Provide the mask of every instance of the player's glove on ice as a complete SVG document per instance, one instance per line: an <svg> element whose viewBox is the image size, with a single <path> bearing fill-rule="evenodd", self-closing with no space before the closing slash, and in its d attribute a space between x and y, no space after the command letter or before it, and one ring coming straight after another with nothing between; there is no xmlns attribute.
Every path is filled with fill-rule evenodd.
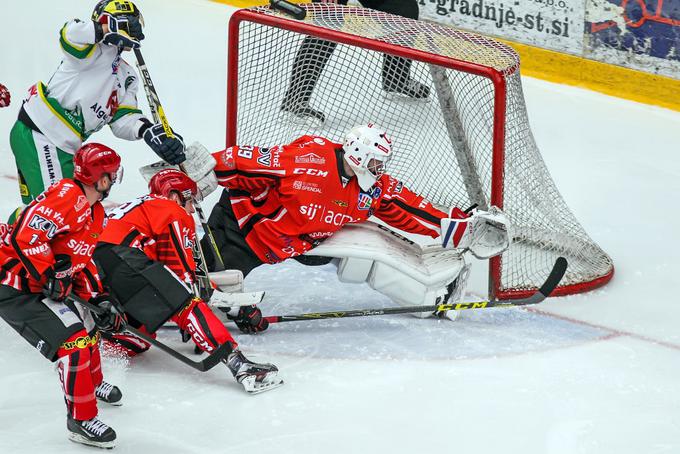
<svg viewBox="0 0 680 454"><path fill-rule="evenodd" d="M9 91L4 85L0 84L0 108L9 106L11 101L11 96Z"/></svg>
<svg viewBox="0 0 680 454"><path fill-rule="evenodd" d="M71 275L72 269L72 265L70 256L60 254L55 257L56 261L54 265L46 270L45 274L47 278L42 290L43 294L54 301L62 301L70 294L72 287L72 280Z"/></svg>
<svg viewBox="0 0 680 454"><path fill-rule="evenodd" d="M90 303L91 303L105 310L106 311L100 314L92 312L92 314L95 324L100 331L111 333L121 332L125 327L127 323L127 319L122 306L115 297L107 293L102 293L90 299Z"/></svg>
<svg viewBox="0 0 680 454"><path fill-rule="evenodd" d="M261 309L254 305L251 306L242 306L238 308L234 308L227 313L227 317L235 322L238 327L243 333L250 334L266 330L270 323L262 317ZM233 312L237 312L234 316Z"/></svg>
<svg viewBox="0 0 680 454"><path fill-rule="evenodd" d="M140 130L141 136L153 151L162 159L168 163L174 165L178 165L186 160L185 151L185 145L181 136L173 131L174 138L168 137L161 123L152 125L149 123L143 126Z"/></svg>

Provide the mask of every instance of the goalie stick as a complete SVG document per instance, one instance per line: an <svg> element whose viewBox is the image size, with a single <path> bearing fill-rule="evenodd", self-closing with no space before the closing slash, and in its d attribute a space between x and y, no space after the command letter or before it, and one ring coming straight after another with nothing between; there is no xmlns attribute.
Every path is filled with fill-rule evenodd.
<svg viewBox="0 0 680 454"><path fill-rule="evenodd" d="M137 61L137 65L142 77L143 84L147 97L148 102L154 121L161 123L167 136L175 137L170 127L144 59L139 48L134 50ZM205 257L199 241L195 241L193 246L195 259L197 264L197 277L200 283L199 294L207 300L211 286L206 267ZM198 202L194 199L194 205L201 224L209 239L214 259L215 271L220 271L225 269L224 263L211 230L207 222L202 208ZM180 164L180 170L186 173L184 166Z"/></svg>
<svg viewBox="0 0 680 454"><path fill-rule="evenodd" d="M359 317L424 312L439 312L453 310L462 310L501 307L514 307L538 304L547 298L557 286L566 272L568 261L563 257L558 257L547 279L535 293L527 298L512 300L485 300L452 304L394 307L389 308L346 310L290 315L268 316L264 318L270 323L338 318Z"/></svg>
<svg viewBox="0 0 680 454"><path fill-rule="evenodd" d="M134 328L127 324L125 324L123 329L141 338L160 349L171 356L196 370L203 372L207 371L213 368L231 353L233 349L230 343L226 343L220 346L201 361L194 361L154 338ZM104 314L105 310L85 300L74 294L72 294L68 297L75 302L81 305L90 311L99 314Z"/></svg>

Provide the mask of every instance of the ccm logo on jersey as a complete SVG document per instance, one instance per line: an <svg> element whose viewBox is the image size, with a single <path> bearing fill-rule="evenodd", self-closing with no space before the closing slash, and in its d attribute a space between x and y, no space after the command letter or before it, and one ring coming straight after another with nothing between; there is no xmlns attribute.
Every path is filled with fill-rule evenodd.
<svg viewBox="0 0 680 454"><path fill-rule="evenodd" d="M299 168L295 168L293 172L293 174L299 174L299 175L303 174L313 176L324 177L328 176L328 172L326 171L321 170L317 169Z"/></svg>

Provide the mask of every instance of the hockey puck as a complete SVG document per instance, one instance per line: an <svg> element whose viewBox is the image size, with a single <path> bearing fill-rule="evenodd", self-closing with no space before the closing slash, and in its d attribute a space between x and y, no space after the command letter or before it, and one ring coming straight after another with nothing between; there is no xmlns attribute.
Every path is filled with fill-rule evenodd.
<svg viewBox="0 0 680 454"><path fill-rule="evenodd" d="M299 6L286 0L270 0L270 4L273 9L276 9L298 20L303 20L306 16L306 9Z"/></svg>

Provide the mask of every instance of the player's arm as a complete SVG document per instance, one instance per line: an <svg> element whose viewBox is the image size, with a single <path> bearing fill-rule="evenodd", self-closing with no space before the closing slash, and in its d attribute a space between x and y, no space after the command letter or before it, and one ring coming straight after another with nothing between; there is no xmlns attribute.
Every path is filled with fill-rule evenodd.
<svg viewBox="0 0 680 454"><path fill-rule="evenodd" d="M138 77L128 65L121 63L121 68L118 70L122 72L120 80L125 87L125 91L116 111L109 124L114 135L125 140L136 140L142 137L141 130L145 125L151 124L151 121L146 118L138 107L137 94L139 82Z"/></svg>
<svg viewBox="0 0 680 454"><path fill-rule="evenodd" d="M68 208L64 203L57 205L54 194L49 197L39 196L34 203L30 205L22 212L10 236L10 243L22 265L35 280L41 280L42 276L55 264L56 260L50 244L51 240L57 235L66 233L71 229ZM74 211L72 205L69 210Z"/></svg>
<svg viewBox="0 0 680 454"><path fill-rule="evenodd" d="M439 237L441 220L448 217L446 213L436 208L427 200L410 190L397 180L387 175L382 175L379 186L383 192L378 202L378 207L375 212L375 216L392 226L401 230L412 233L431 236L433 238Z"/></svg>
<svg viewBox="0 0 680 454"><path fill-rule="evenodd" d="M64 55L73 60L78 61L87 61L93 55L97 42L102 39L98 34L96 30L96 24L92 21L82 21L78 19L74 19L66 22L60 30L59 35L59 39L60 47Z"/></svg>
<svg viewBox="0 0 680 454"><path fill-rule="evenodd" d="M103 287L96 266L92 258L82 270L74 274L72 278L73 290L78 296L86 300L89 300L98 294L103 293Z"/></svg>
<svg viewBox="0 0 680 454"><path fill-rule="evenodd" d="M268 188L277 186L281 178L287 174L283 167L276 168L271 166L272 162L271 156L279 147L268 148L242 145L234 146L213 154L216 164L214 171L219 185L232 189L239 189L251 192L260 191Z"/></svg>
<svg viewBox="0 0 680 454"><path fill-rule="evenodd" d="M173 213L159 214L155 223L152 219L153 236L156 240L157 259L165 265L184 282L190 285L196 281L195 273L196 265L193 258L192 246L196 239L194 222L192 217L187 214L178 206L177 212L173 209Z"/></svg>

